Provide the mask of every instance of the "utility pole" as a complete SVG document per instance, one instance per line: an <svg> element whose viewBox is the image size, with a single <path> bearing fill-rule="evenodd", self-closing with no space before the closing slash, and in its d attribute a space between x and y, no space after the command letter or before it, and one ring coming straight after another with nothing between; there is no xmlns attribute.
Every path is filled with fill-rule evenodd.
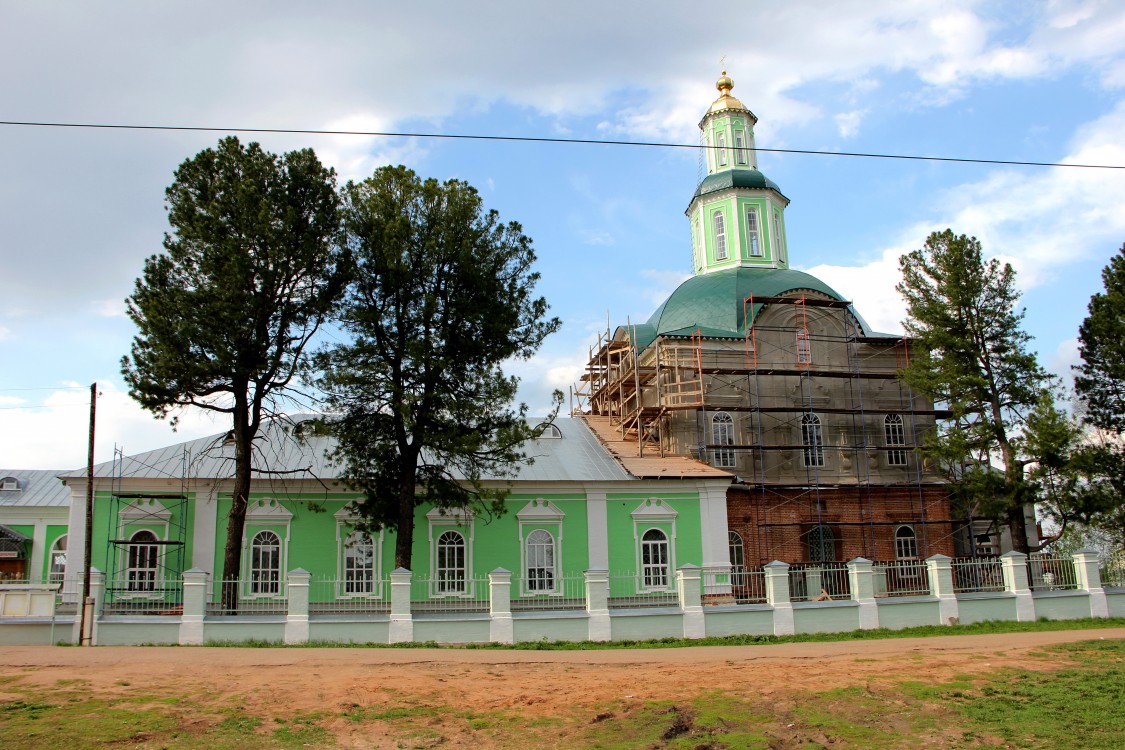
<svg viewBox="0 0 1125 750"><path fill-rule="evenodd" d="M94 603L90 595L92 548L94 479L94 447L96 414L97 382L90 385L90 406L85 521L85 530L83 564L83 583L79 635L80 645L91 645L93 627Z"/></svg>

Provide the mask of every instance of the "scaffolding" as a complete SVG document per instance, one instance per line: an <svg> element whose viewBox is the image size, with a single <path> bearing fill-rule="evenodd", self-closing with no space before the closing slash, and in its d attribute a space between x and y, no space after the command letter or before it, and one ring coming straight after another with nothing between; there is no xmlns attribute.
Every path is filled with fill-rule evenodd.
<svg viewBox="0 0 1125 750"><path fill-rule="evenodd" d="M802 295L747 298L742 301L743 336L705 334L701 328L687 335L658 335L650 344L639 340L632 325L602 334L589 352L588 364L575 391L579 412L607 417L623 438L636 445L637 454L688 455L734 473L737 490L755 496L757 548L767 557L770 550L807 534L809 524L820 526L826 516L823 489L856 494L862 520L833 523L859 532L865 557L894 556L876 532L884 522L875 508L890 488L909 491L912 501L909 521L923 550L953 533L946 513L931 519L933 504L946 502L943 494L925 490L940 481L928 475L916 450L936 418L947 414L919 401L898 376L909 363L909 342L906 338L866 335L846 301ZM805 503L804 521L781 520L781 508L795 501ZM716 429L713 418L719 412L740 416L739 428ZM824 456L830 452L836 460L829 467ZM930 527L941 527L937 538Z"/></svg>
<svg viewBox="0 0 1125 750"><path fill-rule="evenodd" d="M178 490L142 492L125 491L126 463L137 459L125 456L123 448L115 447L107 519L107 560L106 605L127 611L132 603L158 601L174 606L180 604L181 578L185 569L185 553L187 537L189 453L185 450L182 454L170 459L180 464L178 474L161 469L167 482L180 484Z"/></svg>

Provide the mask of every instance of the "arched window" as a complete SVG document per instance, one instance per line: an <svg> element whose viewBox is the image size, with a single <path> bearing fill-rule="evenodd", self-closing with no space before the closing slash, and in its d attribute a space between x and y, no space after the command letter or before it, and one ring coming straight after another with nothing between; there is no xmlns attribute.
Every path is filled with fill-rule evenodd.
<svg viewBox="0 0 1125 750"><path fill-rule="evenodd" d="M250 550L250 570L249 593L253 595L276 595L280 593L281 569L281 541L277 534L271 531L260 531L252 539Z"/></svg>
<svg viewBox="0 0 1125 750"><path fill-rule="evenodd" d="M734 531L728 531L728 541L730 562L732 567L731 576L731 582L735 585L744 585L746 577L745 564L745 556L742 537Z"/></svg>
<svg viewBox="0 0 1125 750"><path fill-rule="evenodd" d="M54 541L49 554L49 561L48 582L52 584L57 584L62 583L64 579L67 561L67 551L68 535L64 534Z"/></svg>
<svg viewBox="0 0 1125 750"><path fill-rule="evenodd" d="M374 590L375 558L375 548L371 535L360 532L352 532L345 541L343 551L343 594L348 595L361 595L372 594Z"/></svg>
<svg viewBox="0 0 1125 750"><path fill-rule="evenodd" d="M463 536L455 531L445 531L438 537L436 549L436 589L438 593L446 594L455 593L463 593L467 592L466 557L465 541Z"/></svg>
<svg viewBox="0 0 1125 750"><path fill-rule="evenodd" d="M642 581L643 588L668 588L670 581L669 549L668 538L663 531L656 529L650 529L643 534L641 543Z"/></svg>
<svg viewBox="0 0 1125 750"><path fill-rule="evenodd" d="M811 344L807 328L802 327L796 331L796 339L797 361L799 365L810 365L812 361L811 350Z"/></svg>
<svg viewBox="0 0 1125 750"><path fill-rule="evenodd" d="M805 467L821 467L825 465L821 422L819 417L814 414L805 414L802 418L803 463Z"/></svg>
<svg viewBox="0 0 1125 750"><path fill-rule="evenodd" d="M718 164L724 167L727 163L726 140L725 133L720 132L716 134L718 150Z"/></svg>
<svg viewBox="0 0 1125 750"><path fill-rule="evenodd" d="M896 529L895 540L896 557L899 559L918 559L918 547L916 534L912 527L904 525Z"/></svg>
<svg viewBox="0 0 1125 750"><path fill-rule="evenodd" d="M747 152L745 148L744 136L741 131L735 131L734 135L735 153L735 157L737 164L744 165L747 163Z"/></svg>
<svg viewBox="0 0 1125 750"><path fill-rule="evenodd" d="M715 257L717 261L726 260L728 256L725 229L725 221L724 214L720 211L716 211L713 215L713 226L715 245Z"/></svg>
<svg viewBox="0 0 1125 750"><path fill-rule="evenodd" d="M553 536L546 530L538 529L531 532L525 540L526 578L528 591L537 592L551 592L555 590L556 571L555 554L555 542Z"/></svg>
<svg viewBox="0 0 1125 750"><path fill-rule="evenodd" d="M158 568L158 548L156 535L152 531L143 530L137 532L131 537L127 550L128 561L126 573L127 577L126 586L128 591L155 591Z"/></svg>
<svg viewBox="0 0 1125 750"><path fill-rule="evenodd" d="M712 444L719 446L734 446L734 424L732 416L725 412L718 412L712 418ZM732 467L736 465L734 448L718 447L713 450L713 465L717 467Z"/></svg>
<svg viewBox="0 0 1125 750"><path fill-rule="evenodd" d="M903 420L902 416L897 414L886 415L884 421L885 439L887 447L898 446L906 446ZM907 450L893 448L887 451L887 463L891 466L907 466Z"/></svg>
<svg viewBox="0 0 1125 750"><path fill-rule="evenodd" d="M835 560L835 539L831 527L824 525L818 525L809 530L807 539L808 543L809 560L813 562L829 562Z"/></svg>
<svg viewBox="0 0 1125 750"><path fill-rule="evenodd" d="M746 229L750 257L762 257L762 252L760 241L760 236L758 216L758 212L756 208L749 206L746 209Z"/></svg>

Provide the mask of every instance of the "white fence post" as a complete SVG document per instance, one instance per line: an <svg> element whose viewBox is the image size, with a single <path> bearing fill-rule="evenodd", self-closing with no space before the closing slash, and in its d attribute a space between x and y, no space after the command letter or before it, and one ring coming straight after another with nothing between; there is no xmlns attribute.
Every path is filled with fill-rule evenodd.
<svg viewBox="0 0 1125 750"><path fill-rule="evenodd" d="M287 588L287 614L283 639L286 644L298 644L307 643L309 639L309 596L311 575L307 570L298 569L288 573Z"/></svg>
<svg viewBox="0 0 1125 750"><path fill-rule="evenodd" d="M183 606L179 631L179 645L204 645L204 619L206 611L207 587L207 581L208 573L200 568L193 568L183 573Z"/></svg>
<svg viewBox="0 0 1125 750"><path fill-rule="evenodd" d="M584 574L586 594L586 609L588 616L588 640L593 641L608 641L612 639L612 626L608 607L609 593L609 575L607 570L599 569L586 570Z"/></svg>
<svg viewBox="0 0 1125 750"><path fill-rule="evenodd" d="M1084 548L1074 553L1073 559L1078 587L1088 593L1092 618L1107 618L1109 615L1107 599L1101 582L1099 553L1095 550Z"/></svg>
<svg viewBox="0 0 1125 750"><path fill-rule="evenodd" d="M390 574L391 584L391 610L389 618L388 639L389 643L413 642L413 623L411 611L411 584L412 572L403 568L397 568Z"/></svg>
<svg viewBox="0 0 1125 750"><path fill-rule="evenodd" d="M1011 551L1000 556L1005 588L1007 592L1014 594L1016 606L1017 622L1034 621L1036 618L1034 601L1028 583L1028 576L1027 555L1017 551Z"/></svg>
<svg viewBox="0 0 1125 750"><path fill-rule="evenodd" d="M680 567L677 571L677 590L679 603L683 619L683 636L687 638L696 639L705 637L706 629L702 605L702 572L701 568L692 564L687 564Z"/></svg>
<svg viewBox="0 0 1125 750"><path fill-rule="evenodd" d="M490 642L510 644L514 642L514 626L511 610L511 572L502 568L497 568L489 573L490 603Z"/></svg>
<svg viewBox="0 0 1125 750"><path fill-rule="evenodd" d="M939 624L950 625L959 623L959 605L955 592L951 558L941 554L936 554L926 560L930 591L930 595L938 599L939 611Z"/></svg>
<svg viewBox="0 0 1125 750"><path fill-rule="evenodd" d="M847 562L847 567L852 599L858 603L859 611L859 629L877 629L879 625L879 618L878 605L874 596L873 566L871 561L860 557Z"/></svg>
<svg viewBox="0 0 1125 750"><path fill-rule="evenodd" d="M767 603L773 607L773 635L791 635L795 633L794 615L789 592L789 565L776 560L763 566Z"/></svg>

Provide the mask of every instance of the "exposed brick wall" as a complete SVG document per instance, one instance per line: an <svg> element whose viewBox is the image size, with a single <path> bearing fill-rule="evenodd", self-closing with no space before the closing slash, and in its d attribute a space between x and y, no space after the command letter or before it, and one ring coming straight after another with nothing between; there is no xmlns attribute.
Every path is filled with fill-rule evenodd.
<svg viewBox="0 0 1125 750"><path fill-rule="evenodd" d="M727 493L728 527L742 536L746 565L754 566L776 560L791 563L809 561L808 532L818 524L829 525L835 538L834 558L841 561L861 557L873 560L892 560L896 558L895 532L902 524L912 525L916 535L919 557L925 558L935 554L954 555L954 537L947 489L941 486L864 487L784 488L735 485Z"/></svg>

